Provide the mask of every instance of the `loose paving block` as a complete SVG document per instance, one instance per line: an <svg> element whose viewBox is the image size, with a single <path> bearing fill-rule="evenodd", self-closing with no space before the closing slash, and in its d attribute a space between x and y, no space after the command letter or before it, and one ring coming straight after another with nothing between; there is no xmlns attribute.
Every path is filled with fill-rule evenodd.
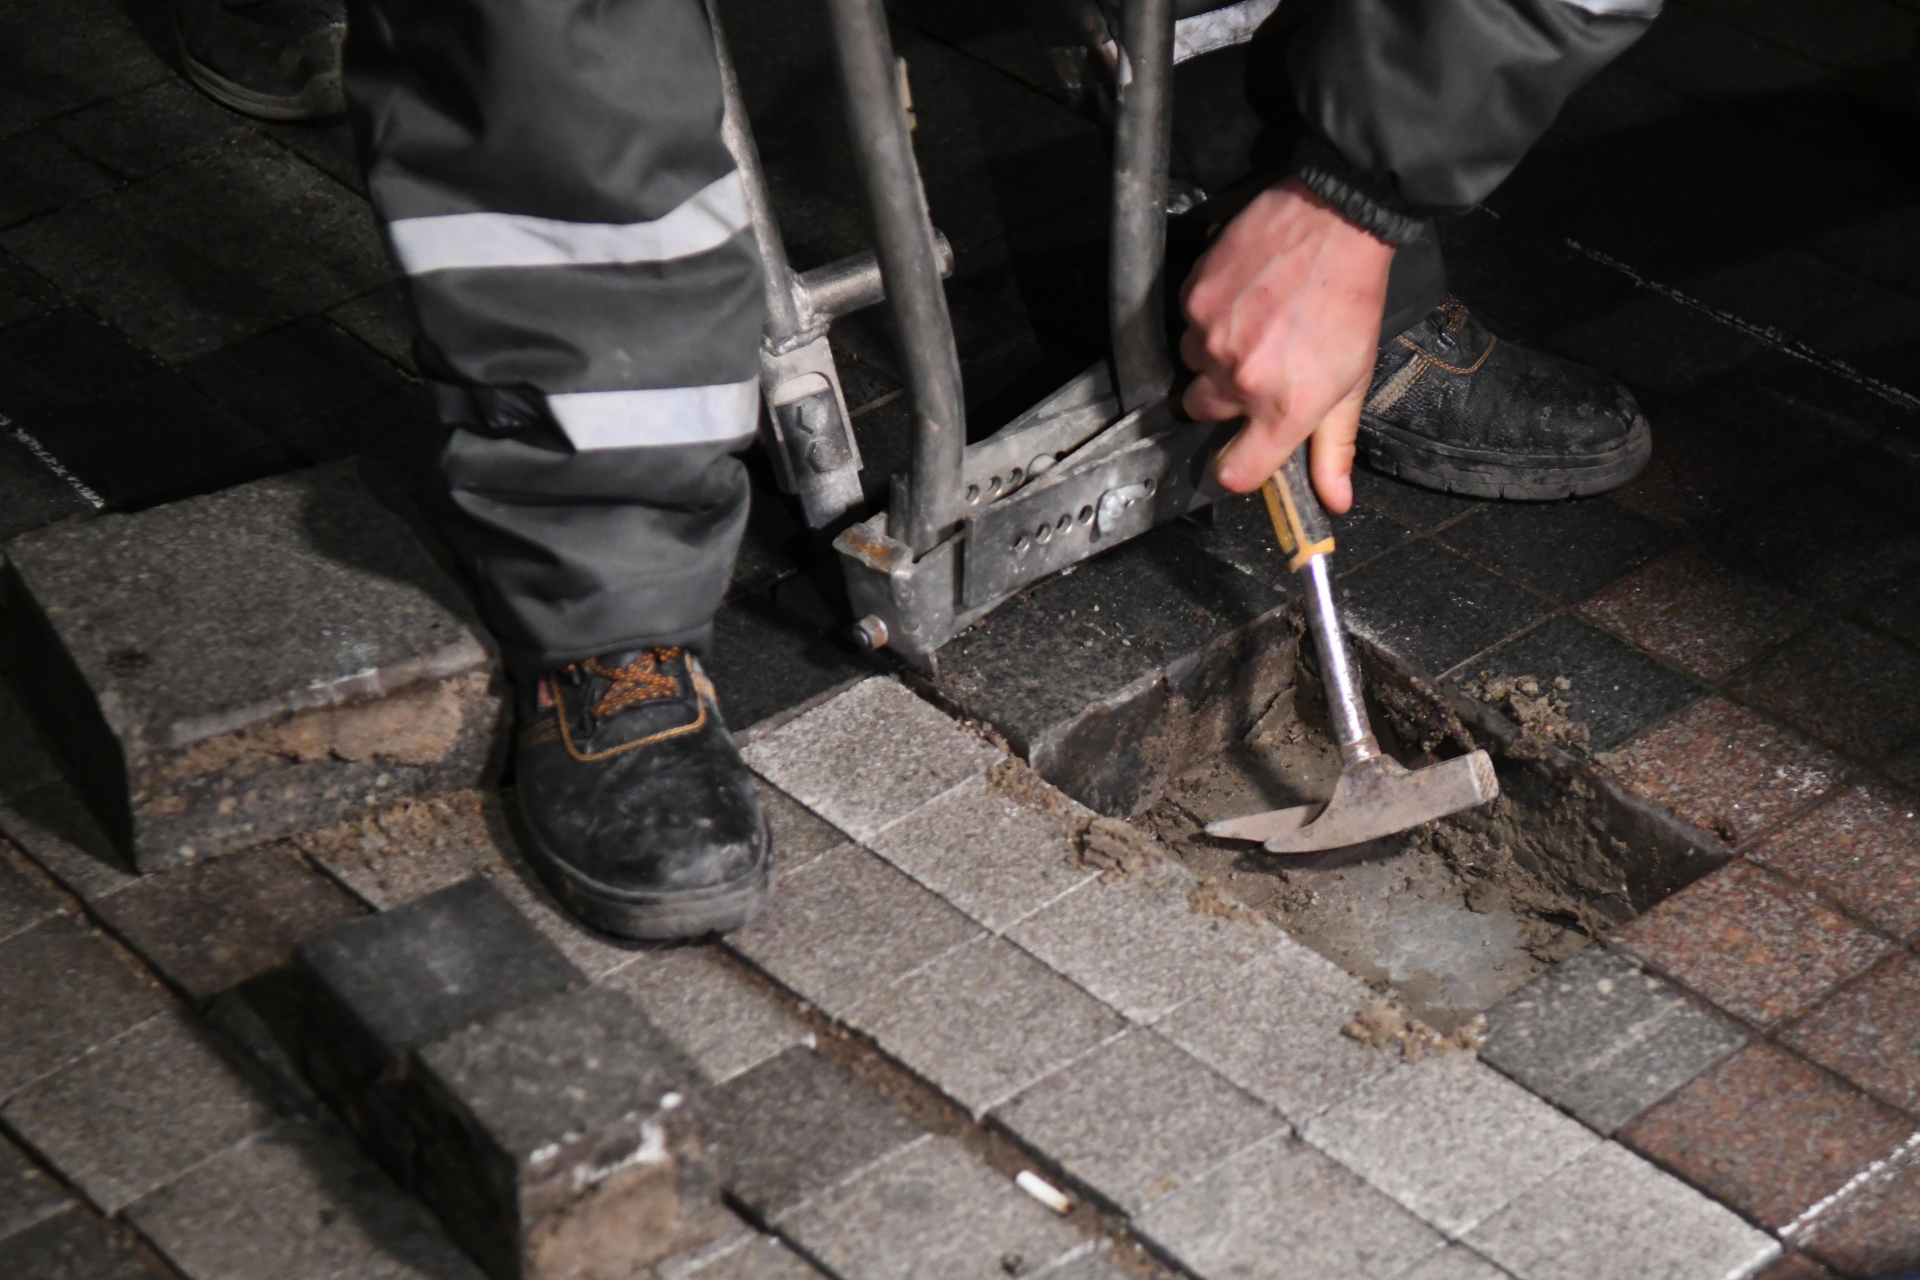
<svg viewBox="0 0 1920 1280"><path fill-rule="evenodd" d="M980 928L947 903L865 849L849 846L817 859L782 881L766 914L726 938L728 946L828 1013L839 1017L930 960L980 934Z"/></svg>
<svg viewBox="0 0 1920 1280"><path fill-rule="evenodd" d="M1619 1139L1665 1166L1724 1203L1771 1228L1782 1228L1904 1143L1913 1130L1913 1121L1770 1044L1758 1041L1620 1130Z"/></svg>
<svg viewBox="0 0 1920 1280"><path fill-rule="evenodd" d="M984 777L964 783L872 839L872 849L993 931L1003 929L1093 877L1094 872L1077 863L1067 810L1076 810L1088 820L1094 815L1060 795L1060 814L1041 813L1001 793Z"/></svg>
<svg viewBox="0 0 1920 1280"><path fill-rule="evenodd" d="M39 1280L167 1280L166 1273L151 1263L131 1240L77 1206L0 1242L0 1274Z"/></svg>
<svg viewBox="0 0 1920 1280"><path fill-rule="evenodd" d="M1781 1042L1845 1077L1887 1103L1913 1113L1920 1113L1920 956L1905 950L1827 998L1780 1034Z"/></svg>
<svg viewBox="0 0 1920 1280"><path fill-rule="evenodd" d="M34 1164L10 1142L0 1138L0 1242L52 1216L73 1202L72 1197Z"/></svg>
<svg viewBox="0 0 1920 1280"><path fill-rule="evenodd" d="M1078 1232L950 1138L928 1137L788 1216L782 1229L844 1280L883 1280L912 1275L940 1276L944 1280L997 1280L1030 1274L1085 1243Z"/></svg>
<svg viewBox="0 0 1920 1280"><path fill-rule="evenodd" d="M1178 864L1160 862L1124 878L1102 878L1084 885L1006 932L1008 937L1131 1019L1149 1023L1178 1004L1201 993L1256 956L1280 944L1282 935L1275 929L1243 920L1204 913L1191 902L1199 880Z"/></svg>
<svg viewBox="0 0 1920 1280"><path fill-rule="evenodd" d="M66 915L52 917L0 944L0 1028L0 1099L166 1008L169 1003L163 991L124 957L103 935Z"/></svg>
<svg viewBox="0 0 1920 1280"><path fill-rule="evenodd" d="M177 1013L166 1012L120 1036L12 1098L0 1112L0 1119L47 1157L100 1208L111 1213L239 1141L269 1126L277 1118L267 1098L215 1050L206 1037Z"/></svg>
<svg viewBox="0 0 1920 1280"><path fill-rule="evenodd" d="M1819 615L1817 606L1780 587L1733 571L1690 548L1659 560L1595 596L1578 608L1582 616L1652 653L1710 681L1722 680L1806 627Z"/></svg>
<svg viewBox="0 0 1920 1280"><path fill-rule="evenodd" d="M1631 790L1731 844L1750 839L1836 785L1844 772L1841 762L1809 739L1778 727L1745 708L1716 696L1697 702L1605 758L1604 764Z"/></svg>
<svg viewBox="0 0 1920 1280"><path fill-rule="evenodd" d="M880 1047L976 1114L984 1113L1022 1088L1119 1033L1126 1025L1113 1011L1017 947L1000 938L987 937L958 948L853 1011L848 1020L874 1038Z"/></svg>
<svg viewBox="0 0 1920 1280"><path fill-rule="evenodd" d="M481 1274L435 1227L428 1215L339 1137L302 1122L287 1122L217 1156L129 1207L124 1215L179 1269L196 1280L331 1280L352 1275L357 1280L480 1280Z"/></svg>
<svg viewBox="0 0 1920 1280"><path fill-rule="evenodd" d="M1150 1030L1135 1029L1032 1086L993 1112L994 1118L1030 1148L1040 1152L1111 1205L1131 1215L1245 1147L1286 1126L1283 1117Z"/></svg>
<svg viewBox="0 0 1920 1280"><path fill-rule="evenodd" d="M0 837L0 942L59 912L63 905L61 898L50 888L37 868L32 867L12 845Z"/></svg>
<svg viewBox="0 0 1920 1280"><path fill-rule="evenodd" d="M1270 1273L1281 1258L1290 1273L1326 1280L1350 1280L1395 1275L1443 1244L1440 1235L1347 1169L1289 1135L1278 1135L1230 1159L1199 1180L1161 1200L1133 1222L1135 1232L1197 1274L1208 1276L1256 1276Z"/></svg>
<svg viewBox="0 0 1920 1280"><path fill-rule="evenodd" d="M750 743L743 753L750 765L776 786L857 839L864 840L1003 758L1002 753L965 730L893 680L868 679L775 731Z"/></svg>
<svg viewBox="0 0 1920 1280"><path fill-rule="evenodd" d="M1370 990L1335 965L1302 946L1284 944L1222 978L1216 987L1177 1008L1154 1025L1163 1035L1296 1122L1306 1120L1389 1068L1392 1057L1342 1034L1340 1030L1376 998Z"/></svg>
<svg viewBox="0 0 1920 1280"><path fill-rule="evenodd" d="M1644 970L1630 958L1594 948L1559 963L1488 1011L1489 1027L1481 1058L1535 1093L1565 1109L1601 1133L1609 1134L1746 1043L1746 1031Z"/></svg>
<svg viewBox="0 0 1920 1280"><path fill-rule="evenodd" d="M1467 1236L1466 1242L1521 1280L1737 1280L1760 1268L1780 1251L1777 1243L1727 1210L1608 1141L1525 1194Z"/></svg>
<svg viewBox="0 0 1920 1280"><path fill-rule="evenodd" d="M1767 838L1749 855L1755 861L1829 893L1857 913L1896 937L1908 938L1920 931L1920 805L1910 793L1870 782L1852 789Z"/></svg>
<svg viewBox="0 0 1920 1280"><path fill-rule="evenodd" d="M1403 1065L1356 1091L1302 1128L1304 1137L1426 1220L1457 1237L1599 1143L1595 1135L1465 1053Z"/></svg>
<svg viewBox="0 0 1920 1280"><path fill-rule="evenodd" d="M924 1137L923 1131L882 1096L843 1067L806 1048L795 1047L710 1092L702 1104L704 1129L716 1152L728 1192L761 1219L777 1223L815 1197Z"/></svg>
<svg viewBox="0 0 1920 1280"><path fill-rule="evenodd" d="M1900 1155L1861 1183L1792 1236L1795 1243L1849 1276L1910 1276L1920 1264L1920 1165L1915 1162L1915 1143L1910 1139Z"/></svg>
<svg viewBox="0 0 1920 1280"><path fill-rule="evenodd" d="M713 948L679 947L641 954L600 980L600 985L632 998L647 1018L686 1052L706 1079L720 1084L810 1038L811 1032L762 984L754 982Z"/></svg>
<svg viewBox="0 0 1920 1280"><path fill-rule="evenodd" d="M495 666L455 588L405 525L344 464L261 481L161 508L43 531L9 542L14 622L43 678L25 691L106 829L148 870L333 822L395 799L475 785L485 775L501 710Z"/></svg>
<svg viewBox="0 0 1920 1280"><path fill-rule="evenodd" d="M160 971L199 1001L247 979L288 963L295 944L365 913L365 908L331 880L312 869L289 844L278 842L250 851L200 861L149 875L99 904L98 909L115 931Z"/></svg>
<svg viewBox="0 0 1920 1280"><path fill-rule="evenodd" d="M713 1242L726 1228L714 1167L691 1102L701 1079L693 1065L626 997L591 988L519 1008L421 1049L413 1188L437 1214L451 1236L499 1280L640 1279L655 1265Z"/></svg>
<svg viewBox="0 0 1920 1280"><path fill-rule="evenodd" d="M1761 1025L1771 1023L1814 1000L1888 950L1888 942L1818 901L1812 894L1751 863L1738 860L1703 878L1621 929L1611 938L1612 945L1654 966L1728 1010Z"/></svg>

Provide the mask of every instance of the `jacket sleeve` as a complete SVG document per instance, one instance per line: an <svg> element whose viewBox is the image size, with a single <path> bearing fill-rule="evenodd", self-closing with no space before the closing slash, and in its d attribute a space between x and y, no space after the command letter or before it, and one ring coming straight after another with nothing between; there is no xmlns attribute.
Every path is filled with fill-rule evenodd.
<svg viewBox="0 0 1920 1280"><path fill-rule="evenodd" d="M1645 33L1662 0L1324 0L1294 32L1287 46L1288 79L1305 128L1293 169L1312 189L1357 223L1392 243L1405 243L1431 213L1466 209L1484 198L1505 178L1552 123L1569 95Z"/></svg>

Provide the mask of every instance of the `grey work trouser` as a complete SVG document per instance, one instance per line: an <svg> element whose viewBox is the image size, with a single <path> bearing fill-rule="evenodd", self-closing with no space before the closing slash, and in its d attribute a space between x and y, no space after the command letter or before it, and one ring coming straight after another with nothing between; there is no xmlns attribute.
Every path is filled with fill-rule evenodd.
<svg viewBox="0 0 1920 1280"><path fill-rule="evenodd" d="M418 326L417 355L450 435L439 456L443 529L478 591L484 616L521 671L631 647L706 643L746 521L749 483L737 453L755 438L763 286L738 174L721 136L722 91L710 27L701 0L350 0L347 92L374 205L403 270Z"/></svg>

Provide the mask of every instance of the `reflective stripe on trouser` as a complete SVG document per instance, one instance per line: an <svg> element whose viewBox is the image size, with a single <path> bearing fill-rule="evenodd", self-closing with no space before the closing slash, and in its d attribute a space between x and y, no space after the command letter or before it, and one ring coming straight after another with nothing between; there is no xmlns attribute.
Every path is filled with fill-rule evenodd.
<svg viewBox="0 0 1920 1280"><path fill-rule="evenodd" d="M476 587L486 620L521 667L653 644L705 643L745 524L748 482L735 453L754 439L763 289L739 176L721 137L722 90L702 0L350 0L346 64L349 101L370 187L419 325L415 353L451 433L438 455L441 498L434 515Z"/></svg>

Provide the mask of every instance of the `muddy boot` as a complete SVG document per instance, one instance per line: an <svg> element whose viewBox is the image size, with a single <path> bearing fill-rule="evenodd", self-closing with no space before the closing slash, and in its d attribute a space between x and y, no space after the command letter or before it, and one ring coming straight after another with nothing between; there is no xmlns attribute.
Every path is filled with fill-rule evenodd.
<svg viewBox="0 0 1920 1280"><path fill-rule="evenodd" d="M178 0L175 12L176 33L186 71L195 84L222 104L250 116L275 121L318 119L345 113L341 56L346 29L345 0Z"/></svg>
<svg viewBox="0 0 1920 1280"><path fill-rule="evenodd" d="M552 670L539 679L523 703L517 749L517 794L538 865L566 906L583 921L608 932L636 939L685 938L737 928L764 908L770 889L770 841L749 774L721 718L713 687L692 654L675 648L616 653Z"/></svg>
<svg viewBox="0 0 1920 1280"><path fill-rule="evenodd" d="M1500 340L1485 330L1460 301L1450 298L1417 325L1382 345L1360 423L1360 455L1376 469L1426 487L1484 498L1547 500L1601 493L1625 483L1643 468L1651 454L1650 428L1631 393L1618 381L1596 370Z"/></svg>

